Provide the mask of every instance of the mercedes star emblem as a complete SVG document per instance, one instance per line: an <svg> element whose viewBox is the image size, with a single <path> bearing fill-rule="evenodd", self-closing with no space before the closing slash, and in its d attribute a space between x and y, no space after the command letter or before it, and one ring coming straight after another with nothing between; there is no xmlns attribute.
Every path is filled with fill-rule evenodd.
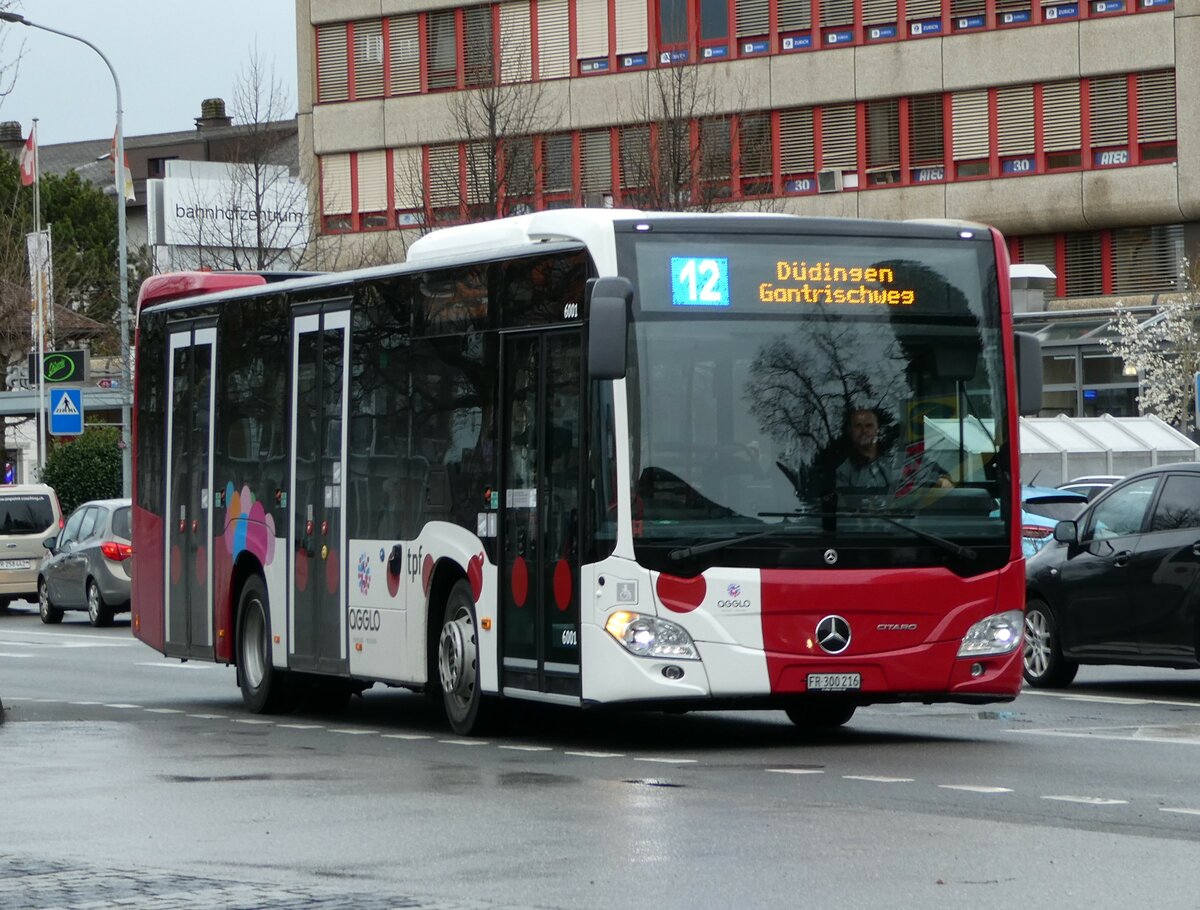
<svg viewBox="0 0 1200 910"><path fill-rule="evenodd" d="M817 624L816 631L816 636L818 643L825 652L832 654L838 654L843 652L848 648L851 638L850 626L847 620L837 615L828 615Z"/></svg>
<svg viewBox="0 0 1200 910"><path fill-rule="evenodd" d="M833 565L838 561L838 554L836 550L831 547L824 552L823 557L826 564Z"/></svg>

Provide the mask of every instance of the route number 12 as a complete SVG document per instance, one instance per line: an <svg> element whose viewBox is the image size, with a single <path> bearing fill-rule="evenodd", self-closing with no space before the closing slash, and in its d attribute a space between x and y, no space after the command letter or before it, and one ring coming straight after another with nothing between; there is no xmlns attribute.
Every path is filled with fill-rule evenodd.
<svg viewBox="0 0 1200 910"><path fill-rule="evenodd" d="M671 257L672 289L672 306L728 307L730 303L728 272L728 259L723 257L696 258L692 257Z"/></svg>

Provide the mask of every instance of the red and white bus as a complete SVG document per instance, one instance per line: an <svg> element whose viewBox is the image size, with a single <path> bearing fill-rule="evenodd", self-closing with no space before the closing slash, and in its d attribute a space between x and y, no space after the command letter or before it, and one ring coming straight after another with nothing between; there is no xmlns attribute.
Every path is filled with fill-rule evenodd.
<svg viewBox="0 0 1200 910"><path fill-rule="evenodd" d="M431 693L460 734L478 730L502 699L677 709L781 708L799 725L845 724L859 705L882 702L986 702L1012 700L1020 689L1024 580L1019 533L1018 390L1035 408L1041 387L1037 343L1012 332L1006 249L998 232L978 225L578 210L545 212L435 231L414 243L405 264L267 283L262 276L172 275L151 278L141 289L136 361L134 634L164 655L236 664L244 702L254 712L282 711L300 688L340 696L379 683ZM869 408L878 426L872 440L894 476L885 490L838 486L847 419Z"/></svg>

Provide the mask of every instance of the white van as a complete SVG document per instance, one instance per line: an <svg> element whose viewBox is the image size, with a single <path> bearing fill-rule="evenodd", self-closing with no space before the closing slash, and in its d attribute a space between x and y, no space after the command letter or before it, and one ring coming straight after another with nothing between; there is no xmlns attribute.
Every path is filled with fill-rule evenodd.
<svg viewBox="0 0 1200 910"><path fill-rule="evenodd" d="M57 535L62 526L61 508L54 490L50 486L42 484L25 485L0 485L0 609L6 608L14 600L37 601L37 581L42 558L47 555L42 542L47 538Z"/></svg>

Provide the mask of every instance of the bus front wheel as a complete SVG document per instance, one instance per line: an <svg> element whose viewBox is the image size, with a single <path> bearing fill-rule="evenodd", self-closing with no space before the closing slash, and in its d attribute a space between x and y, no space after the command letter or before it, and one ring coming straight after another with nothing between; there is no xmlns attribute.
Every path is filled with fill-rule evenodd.
<svg viewBox="0 0 1200 910"><path fill-rule="evenodd" d="M469 583L461 578L452 588L446 601L437 651L438 671L446 716L453 730L462 736L481 732L488 726L495 712L494 698L484 696L480 686L479 669L479 627L476 610Z"/></svg>
<svg viewBox="0 0 1200 910"><path fill-rule="evenodd" d="M273 666L271 656L270 614L268 608L268 598L264 582L257 576L253 576L245 582L239 601L238 652L237 675L245 706L253 713L281 713L289 707L285 674Z"/></svg>
<svg viewBox="0 0 1200 910"><path fill-rule="evenodd" d="M856 712L856 705L848 701L834 698L815 699L790 706L785 709L788 717L796 726L807 729L830 729L846 725Z"/></svg>

